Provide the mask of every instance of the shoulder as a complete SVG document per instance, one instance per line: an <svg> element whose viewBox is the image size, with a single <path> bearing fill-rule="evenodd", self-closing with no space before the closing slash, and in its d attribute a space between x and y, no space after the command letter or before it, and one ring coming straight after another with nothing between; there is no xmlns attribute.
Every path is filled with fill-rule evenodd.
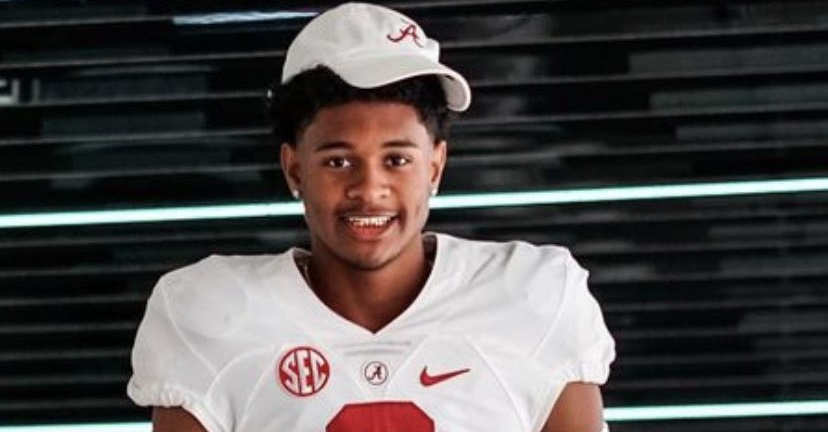
<svg viewBox="0 0 828 432"><path fill-rule="evenodd" d="M570 251L565 247L557 245L538 245L523 241L516 240L510 241L495 241L473 240L438 233L441 247L454 258L463 257L479 264L503 263L504 265L527 264L563 265L573 260Z"/></svg>
<svg viewBox="0 0 828 432"><path fill-rule="evenodd" d="M261 292L262 280L271 272L278 271L279 263L284 260L284 254L277 255L226 256L222 255L212 255L193 264L172 271L162 276L154 290L150 302L162 302L171 320L179 331L204 335L218 336L232 331L242 323L250 305Z"/></svg>
<svg viewBox="0 0 828 432"><path fill-rule="evenodd" d="M586 279L587 272L576 261L568 249L557 245L536 245L522 241L511 241L505 242L470 240L440 234L438 238L444 254L443 259L462 272L466 278L464 285L473 287L484 286L509 296L512 301L519 302L525 307L545 316L553 314L562 301L567 287L575 281Z"/></svg>
<svg viewBox="0 0 828 432"><path fill-rule="evenodd" d="M168 406L182 406L194 409L215 425L226 417L224 413L217 417L213 414L223 411L222 405L229 394L212 392L220 376L243 355L261 346L261 342L239 337L249 326L255 305L263 298L261 278L274 270L273 263L279 261L279 256L265 256L233 257L214 255L195 263L172 271L162 276L153 291L138 330L132 352L133 375L128 386L128 393L139 405ZM209 430L227 430L216 425Z"/></svg>
<svg viewBox="0 0 828 432"><path fill-rule="evenodd" d="M173 270L161 276L160 281L169 284L177 284L196 281L203 281L208 278L217 276L221 277L253 275L282 255L222 255L214 254L188 265Z"/></svg>
<svg viewBox="0 0 828 432"><path fill-rule="evenodd" d="M265 275L267 270L283 257L283 255L257 255L243 256L211 255L197 262L171 271L161 276L155 291L161 291L166 297L196 297L238 294L245 287Z"/></svg>
<svg viewBox="0 0 828 432"><path fill-rule="evenodd" d="M469 309L485 311L485 316L477 316L479 322L487 321L494 324L485 329L483 340L491 340L493 335L501 335L500 341L506 340L513 345L527 347L542 364L553 368L568 380L601 383L606 380L609 365L614 357L614 342L606 327L601 309L588 287L588 272L579 265L567 248L554 245L537 246L524 242L484 242L463 240L449 237L440 237L441 243L446 245L446 261L462 262L464 279L461 284L471 295L466 296Z"/></svg>
<svg viewBox="0 0 828 432"><path fill-rule="evenodd" d="M474 274L480 273L487 276L498 274L508 278L517 284L531 282L538 278L542 278L548 282L571 276L568 272L577 272L584 271L576 261L567 247L556 245L537 245L522 241L510 241L506 242L471 240L441 234L439 236L445 259L457 263L461 263L464 268Z"/></svg>

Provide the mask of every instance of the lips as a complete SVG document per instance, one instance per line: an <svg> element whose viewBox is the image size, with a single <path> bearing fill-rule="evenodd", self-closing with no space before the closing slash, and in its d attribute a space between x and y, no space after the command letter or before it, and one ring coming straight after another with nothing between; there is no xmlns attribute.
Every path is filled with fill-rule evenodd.
<svg viewBox="0 0 828 432"><path fill-rule="evenodd" d="M346 215L342 219L351 236L359 240L376 240L390 228L397 219L396 215Z"/></svg>
<svg viewBox="0 0 828 432"><path fill-rule="evenodd" d="M346 222L352 226L359 228L380 228L385 226L389 224L394 218L393 216L347 216L345 218Z"/></svg>

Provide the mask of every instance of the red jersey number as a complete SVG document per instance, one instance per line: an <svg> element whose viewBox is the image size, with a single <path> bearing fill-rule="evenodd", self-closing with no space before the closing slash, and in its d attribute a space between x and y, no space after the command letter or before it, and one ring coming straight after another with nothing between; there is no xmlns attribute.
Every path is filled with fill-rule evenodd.
<svg viewBox="0 0 828 432"><path fill-rule="evenodd" d="M436 432L433 420L413 402L373 402L371 403L345 405L329 423L326 428L326 432Z"/></svg>

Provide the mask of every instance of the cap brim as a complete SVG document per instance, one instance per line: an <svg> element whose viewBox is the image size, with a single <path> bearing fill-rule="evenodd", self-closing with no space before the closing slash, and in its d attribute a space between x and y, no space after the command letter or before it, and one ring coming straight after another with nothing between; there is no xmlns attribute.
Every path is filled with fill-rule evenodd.
<svg viewBox="0 0 828 432"><path fill-rule="evenodd" d="M469 107L471 100L471 90L465 78L455 71L439 63L421 56L409 55L390 56L386 54L382 56L372 57L350 58L345 62L328 65L349 84L359 88L374 88L412 77L433 74L439 77L446 95L447 107L451 110L459 112L464 111Z"/></svg>

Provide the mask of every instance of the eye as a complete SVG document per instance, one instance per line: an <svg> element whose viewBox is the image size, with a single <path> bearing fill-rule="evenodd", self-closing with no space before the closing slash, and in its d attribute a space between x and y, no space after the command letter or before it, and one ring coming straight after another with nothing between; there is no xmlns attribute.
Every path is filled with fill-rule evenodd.
<svg viewBox="0 0 828 432"><path fill-rule="evenodd" d="M324 165L331 168L348 168L352 166L351 161L344 157L335 156L337 157L331 157L324 160Z"/></svg>
<svg viewBox="0 0 828 432"><path fill-rule="evenodd" d="M386 158L386 164L393 167L399 167L407 165L411 163L411 159L409 157L402 155L391 155Z"/></svg>

